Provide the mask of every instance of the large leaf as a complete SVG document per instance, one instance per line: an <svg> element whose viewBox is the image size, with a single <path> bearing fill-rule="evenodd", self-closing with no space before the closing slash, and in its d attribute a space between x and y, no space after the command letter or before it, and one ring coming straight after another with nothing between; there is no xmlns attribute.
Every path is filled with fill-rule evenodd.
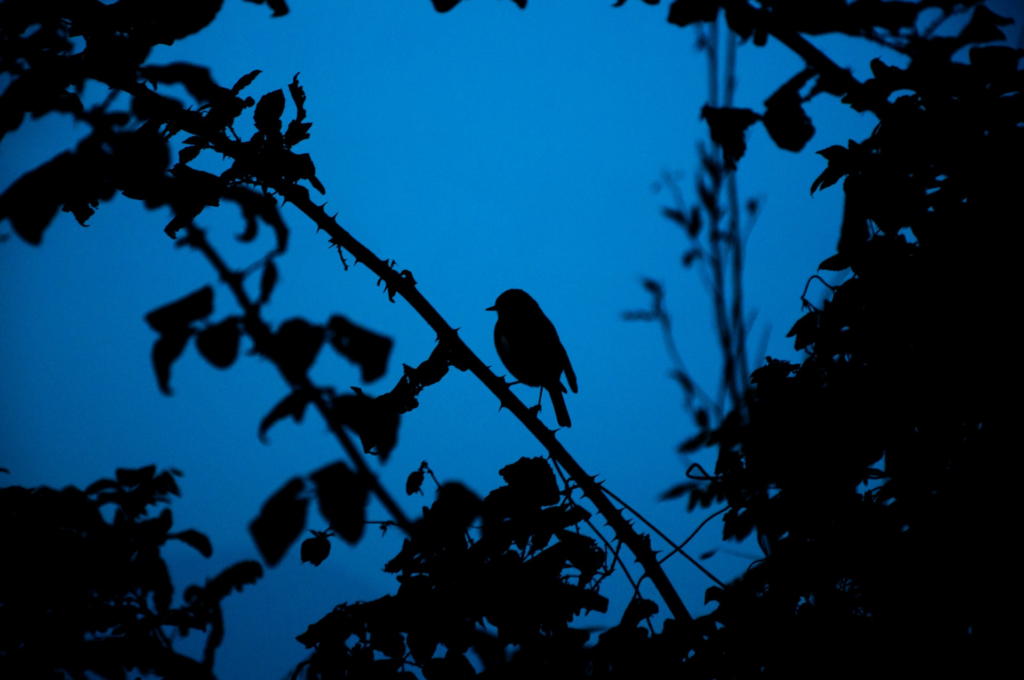
<svg viewBox="0 0 1024 680"><path fill-rule="evenodd" d="M301 533L305 525L308 506L308 500L299 496L305 488L303 481L296 477L290 481L264 504L259 516L251 523L249 528L262 557L269 566L275 566Z"/></svg>
<svg viewBox="0 0 1024 680"><path fill-rule="evenodd" d="M354 473L343 463L339 462L324 468L311 475L311 479L315 483L320 512L330 524L331 528L348 543L355 544L361 538L365 525L365 512L368 496L368 488L364 480L358 475Z"/></svg>

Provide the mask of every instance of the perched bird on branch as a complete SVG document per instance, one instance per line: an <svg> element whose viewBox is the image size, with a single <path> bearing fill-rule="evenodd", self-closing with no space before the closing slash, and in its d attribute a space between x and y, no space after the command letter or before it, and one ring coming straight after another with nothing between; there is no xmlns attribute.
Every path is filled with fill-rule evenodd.
<svg viewBox="0 0 1024 680"><path fill-rule="evenodd" d="M541 388L537 407L538 411L544 390L549 392L559 426L570 427L571 421L562 395L567 391L560 380L563 370L572 393L577 391L576 377L566 352L553 325L530 295L520 289L511 289L502 293L487 311L497 311L498 317L494 331L495 347L504 365L517 381L526 385Z"/></svg>

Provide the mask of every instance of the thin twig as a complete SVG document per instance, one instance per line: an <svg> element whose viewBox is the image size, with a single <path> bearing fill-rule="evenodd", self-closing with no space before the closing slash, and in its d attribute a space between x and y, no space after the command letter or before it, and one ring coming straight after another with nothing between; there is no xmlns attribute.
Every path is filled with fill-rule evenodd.
<svg viewBox="0 0 1024 680"><path fill-rule="evenodd" d="M666 535L657 528L654 524L650 522L641 514L612 492L602 485L606 493L621 504L627 510L635 516L644 524L650 528L661 538L673 548L672 554L679 553L713 581L724 588L724 583L712 574L683 550L681 545L677 545ZM660 559L659 564L663 563L666 560Z"/></svg>

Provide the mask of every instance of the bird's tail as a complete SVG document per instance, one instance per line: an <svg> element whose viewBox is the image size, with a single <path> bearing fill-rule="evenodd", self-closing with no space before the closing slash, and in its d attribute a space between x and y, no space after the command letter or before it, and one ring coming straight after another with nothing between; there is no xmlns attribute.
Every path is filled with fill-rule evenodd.
<svg viewBox="0 0 1024 680"><path fill-rule="evenodd" d="M561 389L547 390L551 399L555 412L558 424L563 427L571 427L571 422L562 393L566 390L559 382L558 387Z"/></svg>

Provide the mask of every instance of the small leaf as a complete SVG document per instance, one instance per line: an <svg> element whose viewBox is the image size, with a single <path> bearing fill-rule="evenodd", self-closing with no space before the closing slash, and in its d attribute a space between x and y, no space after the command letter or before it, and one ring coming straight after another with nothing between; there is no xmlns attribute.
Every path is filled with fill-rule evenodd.
<svg viewBox="0 0 1024 680"><path fill-rule="evenodd" d="M231 89L231 94L237 95L245 88L253 82L258 75L262 73L262 70L256 69L245 75L240 78Z"/></svg>
<svg viewBox="0 0 1024 680"><path fill-rule="evenodd" d="M179 163L186 164L197 157L202 149L200 146L187 146L180 150L178 156Z"/></svg>
<svg viewBox="0 0 1024 680"><path fill-rule="evenodd" d="M439 13L446 13L456 6L462 0L431 0L435 10Z"/></svg>
<svg viewBox="0 0 1024 680"><path fill-rule="evenodd" d="M416 470L409 475L406 482L406 493L411 496L416 493L422 494L421 488L425 478L425 474L423 470Z"/></svg>
<svg viewBox="0 0 1024 680"><path fill-rule="evenodd" d="M154 478L156 471L156 465L149 465L138 469L118 468L115 471L115 477L117 484L123 487L135 487L150 482Z"/></svg>
<svg viewBox="0 0 1024 680"><path fill-rule="evenodd" d="M811 311L799 319L790 330L786 337L795 337L795 349L799 351L814 343L818 333L818 319L819 313L815 311Z"/></svg>
<svg viewBox="0 0 1024 680"><path fill-rule="evenodd" d="M189 529L175 534L169 534L168 538L173 538L182 541L195 549L206 558L211 557L213 549L209 538L203 534L193 529Z"/></svg>
<svg viewBox="0 0 1024 680"><path fill-rule="evenodd" d="M154 344L151 356L160 390L167 395L173 394L169 385L171 364L180 356L193 332L192 330L187 328L183 331L173 332L162 335Z"/></svg>
<svg viewBox="0 0 1024 680"><path fill-rule="evenodd" d="M382 462L386 462L397 441L397 432L400 420L397 399L389 393L373 399L359 391L353 395L344 395L333 400L332 407L332 420L354 430L360 437L364 453L373 453L381 458Z"/></svg>
<svg viewBox="0 0 1024 680"><path fill-rule="evenodd" d="M260 282L260 289L259 300L260 304L265 304L268 300L278 280L278 271L272 259L268 260L264 266Z"/></svg>
<svg viewBox="0 0 1024 680"><path fill-rule="evenodd" d="M303 319L297 318L283 322L274 335L273 358L289 379L296 379L304 375L313 364L323 343L324 337L324 328L317 325L311 324Z"/></svg>
<svg viewBox="0 0 1024 680"><path fill-rule="evenodd" d="M338 353L360 366L362 381L371 382L383 376L386 371L387 363L393 344L391 339L355 325L342 316L335 315L328 321L328 328L331 332L330 343Z"/></svg>
<svg viewBox="0 0 1024 680"><path fill-rule="evenodd" d="M273 10L272 17L279 17L288 14L289 10L285 0L267 0L267 5Z"/></svg>
<svg viewBox="0 0 1024 680"><path fill-rule="evenodd" d="M557 503L560 497L557 482L549 464L545 459L540 457L530 458L523 458L500 469L499 473L507 483L510 490L522 499L527 500L539 507L553 505Z"/></svg>
<svg viewBox="0 0 1024 680"><path fill-rule="evenodd" d="M328 520L332 529L349 544L355 544L361 538L365 525L365 510L368 498L368 487L360 476L354 473L343 463L338 462L316 472L310 476L316 487L318 502L321 514Z"/></svg>
<svg viewBox="0 0 1024 680"><path fill-rule="evenodd" d="M815 70L808 68L793 77L765 101L766 111L762 118L763 124L778 147L790 151L800 151L812 137L815 131L813 124L802 107L800 90L810 77L814 76Z"/></svg>
<svg viewBox="0 0 1024 680"><path fill-rule="evenodd" d="M761 117L751 109L725 108L713 108L706 105L702 108L701 117L708 121L712 140L722 148L726 169L735 169L736 163L744 154L746 149L745 134L746 129Z"/></svg>
<svg viewBox="0 0 1024 680"><path fill-rule="evenodd" d="M829 160L827 168L813 183L811 189L811 195L817 190L827 188L849 173L849 150L844 146L834 145L816 152Z"/></svg>
<svg viewBox="0 0 1024 680"><path fill-rule="evenodd" d="M213 310L213 289L209 286L205 286L183 298L150 312L145 318L146 322L155 330L162 334L183 332L193 322L209 316Z"/></svg>
<svg viewBox="0 0 1024 680"><path fill-rule="evenodd" d="M291 417L296 423L300 423L304 416L305 408L315 395L315 392L300 389L293 392L278 403L260 422L258 434L261 441L266 443L266 433L274 424L287 417Z"/></svg>
<svg viewBox="0 0 1024 680"><path fill-rule="evenodd" d="M221 600L233 591L241 592L244 586L253 584L263 576L263 568L259 563L253 560L246 560L230 566L225 569L210 581L205 590L216 601Z"/></svg>
<svg viewBox="0 0 1024 680"><path fill-rule="evenodd" d="M15 232L25 241L33 245L40 245L43 233L68 195L69 188L79 184L80 162L74 153L65 152L46 163L22 175L0 196L0 220L9 219ZM92 210L86 210L76 216L83 225Z"/></svg>
<svg viewBox="0 0 1024 680"><path fill-rule="evenodd" d="M719 9L719 0L675 0L671 6L668 16L668 22L677 26L684 27L697 22L711 22L716 19Z"/></svg>
<svg viewBox="0 0 1024 680"><path fill-rule="evenodd" d="M209 326L198 333L196 340L196 345L201 355L215 367L225 369L231 365L237 357L240 337L239 321L238 317L230 317L217 324Z"/></svg>
<svg viewBox="0 0 1024 680"><path fill-rule="evenodd" d="M311 138L308 132L313 123L305 122L300 122L293 120L289 124L284 137L284 141L287 146L291 147L306 139Z"/></svg>
<svg viewBox="0 0 1024 680"><path fill-rule="evenodd" d="M270 566L275 566L281 559L287 550L301 533L305 525L308 506L308 500L299 496L304 489L304 482L299 478L294 478L265 503L259 515L250 525L249 529L264 560Z"/></svg>
<svg viewBox="0 0 1024 680"><path fill-rule="evenodd" d="M318 566L329 556L331 547L329 540L325 534L317 532L315 536L307 539L301 544L300 555L302 563L310 562L314 567Z"/></svg>
<svg viewBox="0 0 1024 680"><path fill-rule="evenodd" d="M280 119L284 111L285 103L285 98L282 90L278 89L263 96L255 108L254 120L257 130L266 135L271 136L280 134L282 124Z"/></svg>

